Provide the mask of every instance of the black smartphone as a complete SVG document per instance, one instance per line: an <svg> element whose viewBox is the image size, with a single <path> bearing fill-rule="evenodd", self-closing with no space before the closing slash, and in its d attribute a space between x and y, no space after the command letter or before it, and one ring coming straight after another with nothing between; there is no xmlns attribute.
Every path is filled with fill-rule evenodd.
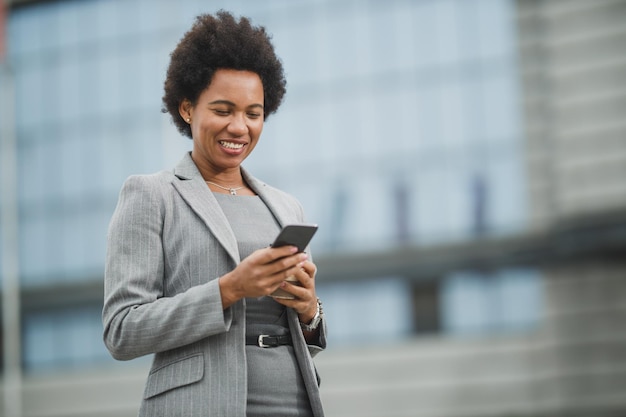
<svg viewBox="0 0 626 417"><path fill-rule="evenodd" d="M284 227L271 245L273 247L279 247L289 245L297 246L299 252L303 252L308 245L317 230L318 226L314 224L291 224ZM281 299L294 299L295 297L290 293L280 288L271 294L272 297ZM301 285L299 281L293 275L285 279L293 285Z"/></svg>
<svg viewBox="0 0 626 417"><path fill-rule="evenodd" d="M304 252L305 248L307 247L313 236L316 232L318 227L316 224L291 224L284 227L271 245L273 247L279 247L289 245L297 246L299 252Z"/></svg>

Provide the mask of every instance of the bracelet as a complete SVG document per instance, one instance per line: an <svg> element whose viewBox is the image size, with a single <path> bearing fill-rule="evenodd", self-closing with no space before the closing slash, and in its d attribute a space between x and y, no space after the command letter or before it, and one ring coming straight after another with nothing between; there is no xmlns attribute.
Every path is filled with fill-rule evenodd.
<svg viewBox="0 0 626 417"><path fill-rule="evenodd" d="M316 313L313 318L309 324L307 324L300 322L300 325L303 331L311 332L312 331L316 330L323 317L323 311L321 299L317 298L317 308Z"/></svg>

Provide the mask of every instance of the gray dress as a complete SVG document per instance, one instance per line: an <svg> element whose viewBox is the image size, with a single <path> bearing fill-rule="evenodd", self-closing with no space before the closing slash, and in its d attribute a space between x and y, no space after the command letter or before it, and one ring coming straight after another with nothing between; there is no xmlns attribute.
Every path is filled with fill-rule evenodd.
<svg viewBox="0 0 626 417"><path fill-rule="evenodd" d="M246 346L248 382L247 417L259 416L312 416L309 400L292 346L286 345L270 348L262 348L255 346ZM258 196L233 196L228 194L214 193L225 214L237 239L240 256L242 260L256 250L270 245L281 228L269 210ZM285 334L288 330L286 308L269 297L246 298L246 334Z"/></svg>

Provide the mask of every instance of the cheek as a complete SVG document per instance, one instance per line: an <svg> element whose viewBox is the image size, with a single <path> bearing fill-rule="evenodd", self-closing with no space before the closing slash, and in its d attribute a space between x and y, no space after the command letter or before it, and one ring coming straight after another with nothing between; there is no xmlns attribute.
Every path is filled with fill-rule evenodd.
<svg viewBox="0 0 626 417"><path fill-rule="evenodd" d="M206 119L199 122L197 127L198 133L203 137L210 137L214 136L222 130L226 128L226 123L219 123L219 120L211 119Z"/></svg>

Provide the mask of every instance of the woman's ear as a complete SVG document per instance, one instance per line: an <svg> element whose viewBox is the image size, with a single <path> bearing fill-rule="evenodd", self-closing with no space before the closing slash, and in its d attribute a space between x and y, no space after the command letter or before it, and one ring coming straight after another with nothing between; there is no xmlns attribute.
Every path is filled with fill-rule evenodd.
<svg viewBox="0 0 626 417"><path fill-rule="evenodd" d="M180 104L179 107L179 113L182 118L188 123L190 124L191 122L191 115L193 108L192 104L191 103L188 99L184 99Z"/></svg>

